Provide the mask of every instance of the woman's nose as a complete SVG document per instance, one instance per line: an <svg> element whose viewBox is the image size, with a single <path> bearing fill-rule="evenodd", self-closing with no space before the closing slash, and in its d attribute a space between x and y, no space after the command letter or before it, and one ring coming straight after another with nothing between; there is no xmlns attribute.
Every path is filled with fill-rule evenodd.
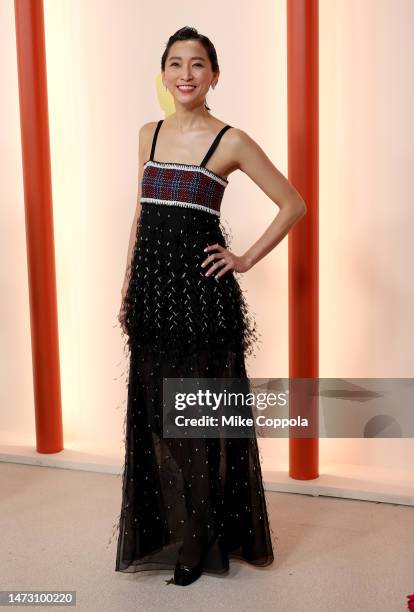
<svg viewBox="0 0 414 612"><path fill-rule="evenodd" d="M182 74L182 78L183 78L187 80L192 78L191 68L189 67L183 67Z"/></svg>

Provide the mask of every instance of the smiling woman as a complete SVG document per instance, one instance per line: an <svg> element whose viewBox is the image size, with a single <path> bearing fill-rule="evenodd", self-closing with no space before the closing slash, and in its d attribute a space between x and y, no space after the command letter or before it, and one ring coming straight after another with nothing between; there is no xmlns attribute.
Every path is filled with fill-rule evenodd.
<svg viewBox="0 0 414 612"><path fill-rule="evenodd" d="M170 38L162 57L161 64L166 89L173 87L185 96L194 93L202 100L206 109L211 110L204 101L210 86L214 89L219 75L219 68L217 56L214 46L206 36L201 35L193 28L185 27L178 31ZM177 50L177 46L181 42L186 52L182 56ZM191 49L200 50L198 55L191 55ZM175 43L174 55L169 54L171 48ZM211 77L214 73L213 83Z"/></svg>
<svg viewBox="0 0 414 612"><path fill-rule="evenodd" d="M255 566L266 566L273 562L274 556L258 447L256 438L207 438L201 428L199 439L163 437L163 380L173 378L242 379L246 393L249 389L244 357L253 353L258 339L257 328L235 274L246 271L276 244L303 212L298 196L257 145L241 131L211 116L206 103L207 91L218 81L219 71L216 53L211 41L192 28L183 28L170 38L162 58L163 81L175 99L176 112L166 119L146 124L140 130L139 203L131 234L132 250L129 254L120 318L123 330L127 336L130 355L122 500L115 570L126 572L174 568L174 583L183 586L192 583L205 571L221 574L228 571L230 558L242 559ZM225 175L238 168L244 168L268 194L273 192L283 207L282 218L245 255L237 256L229 250L228 239L220 221L221 204L228 181Z"/></svg>

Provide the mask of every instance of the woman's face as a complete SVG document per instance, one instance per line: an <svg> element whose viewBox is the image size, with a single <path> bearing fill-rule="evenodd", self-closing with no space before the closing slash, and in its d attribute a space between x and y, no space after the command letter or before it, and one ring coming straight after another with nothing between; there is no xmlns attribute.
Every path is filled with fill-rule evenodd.
<svg viewBox="0 0 414 612"><path fill-rule="evenodd" d="M185 41L176 41L170 48L165 64L165 69L163 72L163 80L168 89L171 93L176 101L182 104L189 104L193 106L195 102L203 104L211 84L215 84L219 73L212 73L211 64L206 51L201 43L196 40L187 40ZM191 86L187 88L181 88L180 85L187 85Z"/></svg>

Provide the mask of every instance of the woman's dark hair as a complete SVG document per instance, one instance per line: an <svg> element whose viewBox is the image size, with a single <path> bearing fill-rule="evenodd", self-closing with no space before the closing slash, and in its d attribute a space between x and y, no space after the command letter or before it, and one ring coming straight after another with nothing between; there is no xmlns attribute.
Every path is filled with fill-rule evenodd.
<svg viewBox="0 0 414 612"><path fill-rule="evenodd" d="M204 47L208 55L212 67L212 71L215 72L219 69L217 54L214 46L208 37L199 33L194 27L185 26L177 31L169 38L165 49L161 59L161 69L165 71L165 65L169 50L173 43L177 41L188 40L198 40ZM208 110L212 110L205 104L205 108Z"/></svg>

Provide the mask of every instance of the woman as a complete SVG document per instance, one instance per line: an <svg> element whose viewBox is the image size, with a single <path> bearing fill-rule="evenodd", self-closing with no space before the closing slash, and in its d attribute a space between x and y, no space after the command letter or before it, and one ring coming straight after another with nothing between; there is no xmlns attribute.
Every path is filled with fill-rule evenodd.
<svg viewBox="0 0 414 612"><path fill-rule="evenodd" d="M192 28L184 27L170 37L161 60L163 82L174 98L176 111L166 119L145 124L139 134L139 185L138 202L131 233L119 321L126 336L130 354L122 504L119 525L116 571L132 572L155 569L174 569L174 578L167 582L184 586L195 581L203 572L222 573L229 569L229 558L239 558L257 566L270 565L274 559L258 449L256 438L163 438L163 378L246 378L245 356L251 353L257 339L256 325L234 274L248 271L280 242L290 229L306 213L306 206L299 194L271 162L259 146L244 132L228 125L211 115L205 101L209 88L217 85L220 73L215 50L210 40ZM230 173L238 169L246 173L281 209L263 236L241 256L230 251L220 223L220 206Z"/></svg>

